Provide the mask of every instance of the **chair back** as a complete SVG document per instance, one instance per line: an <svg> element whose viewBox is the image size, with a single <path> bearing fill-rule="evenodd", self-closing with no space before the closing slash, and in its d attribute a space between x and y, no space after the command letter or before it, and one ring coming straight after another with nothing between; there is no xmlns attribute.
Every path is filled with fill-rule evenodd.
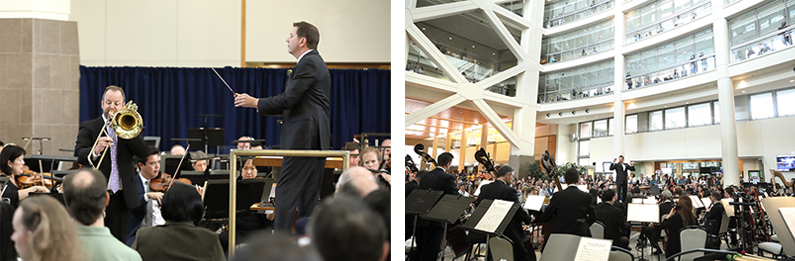
<svg viewBox="0 0 795 261"><path fill-rule="evenodd" d="M492 260L498 260L513 261L514 259L512 246L511 242L506 239L499 237L491 237L489 240L489 252L492 256Z"/></svg>
<svg viewBox="0 0 795 261"><path fill-rule="evenodd" d="M680 230L680 240L681 252L687 251L700 248L705 248L706 241L707 237L707 233L705 229L697 226L689 226ZM704 252L696 252L680 256L680 260L690 261L698 257L703 256Z"/></svg>
<svg viewBox="0 0 795 261"><path fill-rule="evenodd" d="M609 261L633 261L634 257L629 250L620 247L614 246L612 246L608 260Z"/></svg>
<svg viewBox="0 0 795 261"><path fill-rule="evenodd" d="M729 223L729 219L728 215L724 212L724 213L722 216L721 223L719 229L719 235L722 235L726 233L728 229Z"/></svg>
<svg viewBox="0 0 795 261"><path fill-rule="evenodd" d="M650 186L650 194L656 196L660 195L661 194L661 190L658 186L654 185L655 186Z"/></svg>
<svg viewBox="0 0 795 261"><path fill-rule="evenodd" d="M603 223L599 221L595 221L590 227L590 231L593 238L602 239L604 239L604 233L605 227Z"/></svg>
<svg viewBox="0 0 795 261"><path fill-rule="evenodd" d="M540 261L572 260L574 260L581 237L576 235L552 233L549 237L545 247L539 260Z"/></svg>

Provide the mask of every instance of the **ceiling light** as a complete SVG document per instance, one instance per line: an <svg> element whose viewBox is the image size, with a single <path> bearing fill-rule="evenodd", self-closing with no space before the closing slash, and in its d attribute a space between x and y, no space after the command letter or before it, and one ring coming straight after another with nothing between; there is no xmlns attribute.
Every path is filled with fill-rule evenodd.
<svg viewBox="0 0 795 261"><path fill-rule="evenodd" d="M424 27L422 27L422 30L425 31L427 29Z"/></svg>
<svg viewBox="0 0 795 261"><path fill-rule="evenodd" d="M472 48L475 48L475 45L472 45Z"/></svg>
<svg viewBox="0 0 795 261"><path fill-rule="evenodd" d="M496 53L492 53L492 55L496 55Z"/></svg>
<svg viewBox="0 0 795 261"><path fill-rule="evenodd" d="M795 82L795 80L791 80L788 82Z"/></svg>
<svg viewBox="0 0 795 261"><path fill-rule="evenodd" d="M449 40L452 40L452 37L448 37Z"/></svg>
<svg viewBox="0 0 795 261"><path fill-rule="evenodd" d="M742 93L745 93L747 91L742 91Z"/></svg>

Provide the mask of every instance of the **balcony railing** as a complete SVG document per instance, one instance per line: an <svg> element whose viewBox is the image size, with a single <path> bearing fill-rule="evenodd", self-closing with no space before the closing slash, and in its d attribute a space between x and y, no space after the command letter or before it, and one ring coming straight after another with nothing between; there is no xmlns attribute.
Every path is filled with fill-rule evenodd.
<svg viewBox="0 0 795 261"><path fill-rule="evenodd" d="M563 25L569 23L583 19L613 8L614 4L614 0L608 0L590 6L586 8L575 11L572 13L563 13L551 18L546 19L544 26L546 28L550 28Z"/></svg>
<svg viewBox="0 0 795 261"><path fill-rule="evenodd" d="M787 48L793 45L792 39L795 33L795 28L791 28L787 27L768 34L762 37L741 44L736 47L733 47L731 53L732 63L738 62L768 54Z"/></svg>
<svg viewBox="0 0 795 261"><path fill-rule="evenodd" d="M562 89L563 90L558 90L539 92L537 103L541 104L546 103L551 103L565 101L574 100L610 94L613 92L612 89L613 81L610 80L586 86Z"/></svg>
<svg viewBox="0 0 795 261"><path fill-rule="evenodd" d="M676 65L666 67L656 71L652 72L643 73L639 75L628 75L625 79L625 84L624 89L627 90L636 89L687 77L715 69L715 54L710 54L708 55L691 58L690 62L676 64Z"/></svg>
<svg viewBox="0 0 795 261"><path fill-rule="evenodd" d="M711 12L711 2L707 2L700 6L694 7L669 18L661 21L658 23L653 23L631 31L627 32L625 36L625 44L628 44L647 39L664 32L694 21L697 18L707 14Z"/></svg>
<svg viewBox="0 0 795 261"><path fill-rule="evenodd" d="M596 54L600 52L610 51L614 49L614 42L613 37L602 41L587 45L582 47L554 53L549 53L542 56L541 64L560 62L574 60Z"/></svg>

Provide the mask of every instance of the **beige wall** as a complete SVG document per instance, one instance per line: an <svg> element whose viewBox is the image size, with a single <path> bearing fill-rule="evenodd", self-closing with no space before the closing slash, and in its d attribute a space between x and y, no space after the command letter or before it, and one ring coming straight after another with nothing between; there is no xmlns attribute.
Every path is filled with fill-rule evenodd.
<svg viewBox="0 0 795 261"><path fill-rule="evenodd" d="M240 66L241 48L241 0L72 0L70 20L78 22L80 37L81 64L93 66L179 66L183 67L228 66ZM335 1L309 0L279 1L247 0L246 60L250 62L295 62L295 58L287 54L285 41L292 27L292 23L304 20L317 26L322 34L318 50L328 63L371 62L386 63L390 62L390 2L385 0L339 0Z"/></svg>

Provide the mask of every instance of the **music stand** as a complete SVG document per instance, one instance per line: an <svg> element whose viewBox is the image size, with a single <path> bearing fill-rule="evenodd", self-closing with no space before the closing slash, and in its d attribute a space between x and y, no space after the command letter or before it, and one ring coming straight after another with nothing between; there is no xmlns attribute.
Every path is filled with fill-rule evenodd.
<svg viewBox="0 0 795 261"><path fill-rule="evenodd" d="M416 237L416 225L418 216L427 214L443 195L442 191L414 189L406 198L406 205L405 210L406 214L414 216L414 224L412 228L412 236L411 249L410 253L414 255L414 241Z"/></svg>
<svg viewBox="0 0 795 261"><path fill-rule="evenodd" d="M203 147L205 148L205 152L209 154L209 147L212 147L216 148L225 145L224 138L224 132L223 128L194 128L188 129L188 138L193 140L188 141L191 147L199 148ZM216 153L220 153L217 149ZM194 139L200 139L197 141Z"/></svg>
<svg viewBox="0 0 795 261"><path fill-rule="evenodd" d="M762 199L761 204L768 210L770 222L773 226L774 231L776 231L784 251L788 256L792 256L792 253L795 253L795 236L793 236L793 232L795 232L795 219L793 213L794 212L792 208L795 207L795 200L791 197L773 197Z"/></svg>
<svg viewBox="0 0 795 261"><path fill-rule="evenodd" d="M492 236L501 236L516 212L520 207L518 203L502 200L482 200L474 212L463 226L464 228L481 232L487 234L486 247L486 257L488 260L489 254L489 242L488 238ZM510 203L510 207L505 211L489 211L493 204L496 210L500 209ZM485 222L492 223L492 226L481 224L481 223L485 218ZM484 230L483 227L490 227L491 229Z"/></svg>
<svg viewBox="0 0 795 261"><path fill-rule="evenodd" d="M160 162L162 169L163 167L162 171L170 175L174 178L179 178L181 171L192 171L193 169L190 163L190 155L185 155L185 159L181 166L179 164L182 159L182 155L164 155L160 157ZM176 170L179 165L179 171Z"/></svg>
<svg viewBox="0 0 795 261"><path fill-rule="evenodd" d="M454 224L461 216L473 201L471 197L465 197L462 195L453 195L447 194L440 199L427 214L421 216L423 219L440 222L444 224L444 233L442 241L446 243L446 233L448 224Z"/></svg>
<svg viewBox="0 0 795 261"><path fill-rule="evenodd" d="M641 231L651 223L659 223L660 219L659 206L655 205L645 204L639 204L629 203L627 209L627 222L640 222L642 226ZM641 254L639 258L640 261L647 260L643 258L645 251L645 247L640 249Z"/></svg>
<svg viewBox="0 0 795 261"><path fill-rule="evenodd" d="M206 182L203 198L206 211L205 219L222 218L228 217L229 213L229 180L223 179L219 180L210 180ZM262 197L265 187L270 185L267 179L245 179L238 182L237 189L237 212L241 212L249 210L252 205L259 202Z"/></svg>

